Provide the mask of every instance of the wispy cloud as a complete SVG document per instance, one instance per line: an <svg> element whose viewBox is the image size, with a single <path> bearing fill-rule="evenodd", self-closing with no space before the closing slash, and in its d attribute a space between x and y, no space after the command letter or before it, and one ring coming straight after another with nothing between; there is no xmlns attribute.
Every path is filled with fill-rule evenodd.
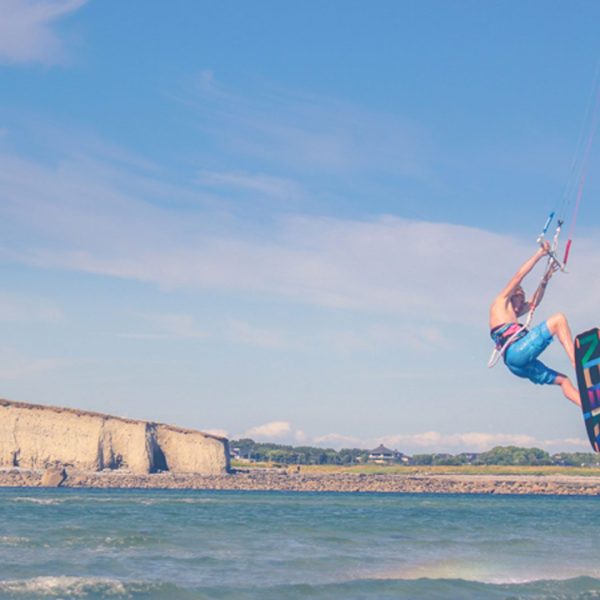
<svg viewBox="0 0 600 600"><path fill-rule="evenodd" d="M257 326L242 320L229 318L221 322L212 322L209 327L200 327L195 316L182 314L133 313L133 317L143 323L139 331L132 331L118 334L122 337L130 339L153 340L177 340L224 339L233 343L263 348L276 349L287 347L290 343L283 332Z"/></svg>
<svg viewBox="0 0 600 600"><path fill-rule="evenodd" d="M64 61L66 57L62 41L54 29L55 22L61 18L81 8L88 0L3 0L0 15L0 63L11 64L42 63L48 65L56 64Z"/></svg>
<svg viewBox="0 0 600 600"><path fill-rule="evenodd" d="M305 431L301 430L295 430L294 433L294 438L295 442L299 444L303 444L309 439Z"/></svg>
<svg viewBox="0 0 600 600"><path fill-rule="evenodd" d="M538 447L551 453L565 451L589 451L589 442L583 438L542 439L529 434L510 433L468 432L448 434L432 430L414 433L386 435L372 438L359 437L338 432L331 432L319 435L313 435L303 430L296 429L290 421L272 421L252 428L241 434L236 434L235 438L252 438L258 441L302 445L306 444L319 447L346 448L358 448L369 450L381 444L409 455L420 454L446 453L457 454L464 452L484 452L498 446Z"/></svg>
<svg viewBox="0 0 600 600"><path fill-rule="evenodd" d="M257 233L232 214L226 216L191 184L172 183L152 165L113 148L87 142L79 154L60 154L47 161L28 159L8 151L0 155L0 257L46 269L66 269L151 283L166 288L208 289L237 294L258 294L299 304L404 318L405 326L396 328L369 326L369 330L330 333L330 343L347 349L399 344L415 347L424 343L444 347L453 334L447 328L453 324L478 326L486 322L489 300L533 249L516 239L473 227L379 215L357 219L295 216L278 218ZM574 262L568 280L557 274L548 297L569 307L569 313L591 320L600 301L600 283L595 283L600 261L596 252L594 232L577 240L577 249L587 260ZM241 323L231 325L230 334L240 340L275 347L288 341L282 333ZM171 332L183 335L189 323L170 323ZM585 294L572 295L572 289L585 289Z"/></svg>
<svg viewBox="0 0 600 600"><path fill-rule="evenodd" d="M362 440L353 436L349 436L337 433L330 433L312 438L312 443L313 443L319 446L332 446L336 448L349 447L364 447L365 442Z"/></svg>
<svg viewBox="0 0 600 600"><path fill-rule="evenodd" d="M152 173L131 175L109 163L102 168L82 162L65 161L54 166L5 154L0 162L0 191L4 200L0 206L0 255L38 267L65 269L144 281L164 287L179 287L263 294L322 307L402 315L408 321L419 319L418 339L426 335L441 344L447 334L439 326L449 323L477 324L486 321L487 307L491 297L532 249L516 240L472 227L380 216L358 220L310 217L284 218L275 223L269 232L254 236L239 231L234 222L219 223L201 200L195 208L172 210L164 197L189 197L190 189L166 184ZM586 288L586 293L573 298L566 287L552 283L557 302L568 296L573 311L591 318L600 299L600 284L595 284L600 258L591 251L585 260L574 264L569 279L570 286ZM393 334L372 330L372 344ZM583 253L596 242L578 239L578 249ZM415 335L408 327L401 335L407 340ZM279 343L274 335L264 343Z"/></svg>
<svg viewBox="0 0 600 600"><path fill-rule="evenodd" d="M150 329L150 331L122 334L122 337L126 337L132 339L203 339L209 336L207 332L199 328L194 317L190 315L176 314L138 313L135 316L144 321Z"/></svg>
<svg viewBox="0 0 600 600"><path fill-rule="evenodd" d="M408 322L400 326L389 323L385 324L374 324L364 327L356 326L352 329L342 330L331 330L322 332L319 336L326 346L338 352L347 354L356 351L376 351L386 348L394 348L403 347L418 351L431 350L432 347L445 350L451 347L451 340L440 327L418 323ZM395 372L392 376L397 378L406 375ZM416 376L411 370L411 377ZM377 376L384 376L381 372Z"/></svg>
<svg viewBox="0 0 600 600"><path fill-rule="evenodd" d="M551 452L566 451L589 451L589 442L583 438L543 439L531 435L523 434L475 432L445 434L435 431L426 431L421 433L384 436L378 440L390 447L398 449L405 452L416 453L448 452L455 453L467 451L474 452L483 452L497 446L537 447Z"/></svg>
<svg viewBox="0 0 600 600"><path fill-rule="evenodd" d="M254 174L239 172L228 172L202 171L199 175L198 180L200 184L219 188L248 190L254 192L270 197L285 199L295 197L301 195L302 191L301 186L292 180L259 173Z"/></svg>
<svg viewBox="0 0 600 600"><path fill-rule="evenodd" d="M70 366L73 362L64 359L32 357L27 356L18 351L13 348L5 346L0 346L0 380L9 380L30 378L60 369L66 368Z"/></svg>
<svg viewBox="0 0 600 600"><path fill-rule="evenodd" d="M278 331L257 327L247 322L238 320L230 320L226 327L226 337L230 340L239 343L266 348L282 348L288 345L283 333Z"/></svg>
<svg viewBox="0 0 600 600"><path fill-rule="evenodd" d="M0 321L12 322L17 321L50 322L56 322L61 321L64 317L63 312L60 308L50 301L39 298L34 298L27 296L0 292Z"/></svg>
<svg viewBox="0 0 600 600"><path fill-rule="evenodd" d="M178 98L195 111L196 123L203 134L211 136L217 146L231 154L258 159L261 163L276 164L294 171L310 169L314 172L344 173L362 171L381 171L420 179L430 173L427 134L414 123L393 114L374 113L368 110L339 100L296 92L260 83L261 92L249 97L223 86L210 71L203 71L195 81L191 91Z"/></svg>
<svg viewBox="0 0 600 600"><path fill-rule="evenodd" d="M441 449L465 449L473 451L480 451L487 450L495 446L507 445L528 446L534 445L536 441L535 437L528 435L496 433L485 433L475 432L451 434L443 434L436 431L428 431L420 433L385 436L380 441L386 445L399 448L407 447L426 450L437 449L434 451L441 451Z"/></svg>
<svg viewBox="0 0 600 600"><path fill-rule="evenodd" d="M291 434L292 430L291 424L287 421L273 421L250 428L239 437L254 438L261 440L277 440L285 437Z"/></svg>

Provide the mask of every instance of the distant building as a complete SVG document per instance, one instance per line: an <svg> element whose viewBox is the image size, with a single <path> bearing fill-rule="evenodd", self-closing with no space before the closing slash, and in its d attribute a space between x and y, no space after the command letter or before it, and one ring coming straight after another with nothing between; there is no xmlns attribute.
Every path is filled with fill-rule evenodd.
<svg viewBox="0 0 600 600"><path fill-rule="evenodd" d="M230 447L229 451L230 459L235 460L242 461L246 461L246 462L250 461L250 454L248 451L244 452L238 447Z"/></svg>
<svg viewBox="0 0 600 600"><path fill-rule="evenodd" d="M381 444L376 448L370 451L368 458L368 462L379 464L386 464L398 462L408 463L408 457L398 451L390 449Z"/></svg>
<svg viewBox="0 0 600 600"><path fill-rule="evenodd" d="M461 461L462 462L466 464L472 464L476 463L479 459L480 455L479 453L470 453L466 452L458 455L458 457Z"/></svg>

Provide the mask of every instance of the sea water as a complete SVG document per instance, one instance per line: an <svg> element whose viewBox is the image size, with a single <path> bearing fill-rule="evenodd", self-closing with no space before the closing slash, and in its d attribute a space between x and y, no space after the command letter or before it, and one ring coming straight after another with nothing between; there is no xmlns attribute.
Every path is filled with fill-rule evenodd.
<svg viewBox="0 0 600 600"><path fill-rule="evenodd" d="M600 598L599 499L590 497L440 495L348 493L319 493L37 489L0 489L0 599L62 598L272 600L289 599L438 599L524 598L581 599Z"/></svg>

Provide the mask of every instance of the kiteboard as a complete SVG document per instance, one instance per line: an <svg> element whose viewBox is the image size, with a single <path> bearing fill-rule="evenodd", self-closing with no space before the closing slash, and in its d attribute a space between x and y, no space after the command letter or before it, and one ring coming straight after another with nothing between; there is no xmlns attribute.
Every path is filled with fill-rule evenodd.
<svg viewBox="0 0 600 600"><path fill-rule="evenodd" d="M589 441L596 452L600 452L600 329L594 328L575 336L575 364L582 411Z"/></svg>

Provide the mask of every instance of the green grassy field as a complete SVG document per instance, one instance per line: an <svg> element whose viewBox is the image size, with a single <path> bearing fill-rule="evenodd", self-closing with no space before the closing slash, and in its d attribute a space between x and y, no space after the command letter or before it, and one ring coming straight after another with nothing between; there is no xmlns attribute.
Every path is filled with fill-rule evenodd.
<svg viewBox="0 0 600 600"><path fill-rule="evenodd" d="M328 474L345 473L368 474L395 474L416 475L420 474L443 475L528 475L532 476L555 475L588 476L600 476L600 467L537 466L514 466L492 465L473 466L469 465L459 466L436 466L366 465L342 466L334 465L300 465L301 472L309 474L314 473ZM242 469L296 469L295 465L281 465L274 463L251 463L233 460L231 464L233 468Z"/></svg>

